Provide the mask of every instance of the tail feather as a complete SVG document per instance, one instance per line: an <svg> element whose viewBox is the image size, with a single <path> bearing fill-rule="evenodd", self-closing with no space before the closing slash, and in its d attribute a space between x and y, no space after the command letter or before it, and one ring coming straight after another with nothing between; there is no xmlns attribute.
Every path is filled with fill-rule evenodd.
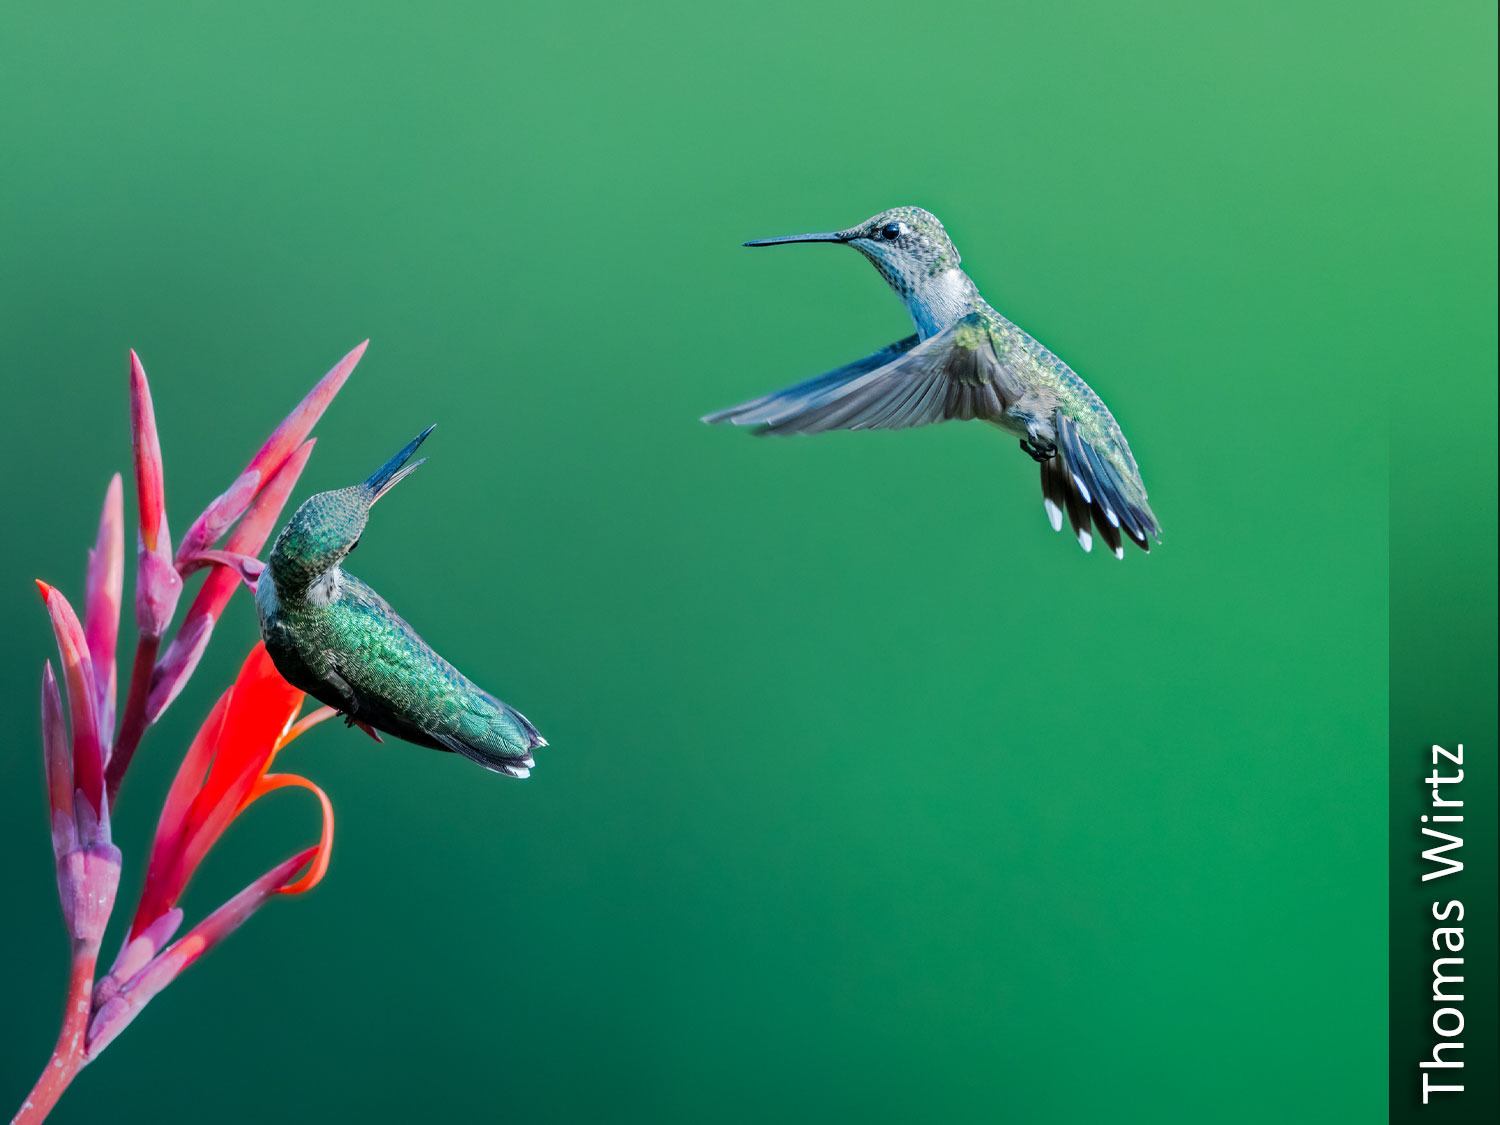
<svg viewBox="0 0 1500 1125"><path fill-rule="evenodd" d="M490 694L482 693L483 708L471 708L461 722L459 732L431 732L432 737L443 747L470 759L492 771L516 778L526 778L535 764L531 751L549 744L534 725L519 711Z"/></svg>
<svg viewBox="0 0 1500 1125"><path fill-rule="evenodd" d="M1044 505L1050 523L1054 531L1061 531L1063 512L1067 506L1070 483L1061 457L1055 455L1040 462L1041 483L1044 500Z"/></svg>
<svg viewBox="0 0 1500 1125"><path fill-rule="evenodd" d="M1093 542L1090 512L1091 500L1077 475L1071 471L1060 448L1058 453L1041 463L1042 486L1047 513L1054 530L1061 530L1062 512L1066 512L1068 520L1084 550L1091 551Z"/></svg>
<svg viewBox="0 0 1500 1125"><path fill-rule="evenodd" d="M1150 552L1149 537L1161 535L1159 526L1138 484L1128 483L1115 464L1082 439L1071 419L1059 413L1055 419L1057 454L1040 464L1044 505L1055 531L1061 528L1061 513L1064 509L1084 551L1091 550L1096 532L1117 558L1123 558L1123 540L1127 537L1144 552Z"/></svg>

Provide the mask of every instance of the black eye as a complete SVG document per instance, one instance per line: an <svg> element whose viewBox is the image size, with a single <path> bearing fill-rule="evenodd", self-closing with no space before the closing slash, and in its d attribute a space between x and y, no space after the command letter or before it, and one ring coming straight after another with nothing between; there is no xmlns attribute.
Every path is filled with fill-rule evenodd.
<svg viewBox="0 0 1500 1125"><path fill-rule="evenodd" d="M886 240L895 241L903 231L900 223L892 223L887 225L882 229L881 234Z"/></svg>

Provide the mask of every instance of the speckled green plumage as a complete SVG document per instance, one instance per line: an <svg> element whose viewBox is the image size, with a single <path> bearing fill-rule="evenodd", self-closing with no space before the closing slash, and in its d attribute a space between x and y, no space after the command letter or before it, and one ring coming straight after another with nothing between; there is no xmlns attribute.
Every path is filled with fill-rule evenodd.
<svg viewBox="0 0 1500 1125"><path fill-rule="evenodd" d="M1038 341L979 298L978 309L998 357L1015 369L1021 382L1030 388L1040 401L1033 409L1036 417L1046 417L1048 405L1073 421L1083 439L1108 459L1120 472L1135 497L1144 503L1146 495L1138 469L1123 433L1108 408L1090 386L1065 363Z"/></svg>
<svg viewBox="0 0 1500 1125"><path fill-rule="evenodd" d="M440 656L368 585L342 568L341 562L359 541L373 501L414 466L402 467L420 441L420 437L364 484L313 496L299 508L275 542L256 594L262 638L277 669L292 684L342 712L349 720L416 744L460 753L498 772L524 778L534 763L530 752L547 743L524 716L471 681Z"/></svg>
<svg viewBox="0 0 1500 1125"><path fill-rule="evenodd" d="M415 744L458 751L461 743L501 757L524 759L541 742L530 724L518 713L473 683L432 649L381 596L355 576L343 570L337 602L324 606L283 603L268 623L264 637L268 652L288 681L359 720Z"/></svg>

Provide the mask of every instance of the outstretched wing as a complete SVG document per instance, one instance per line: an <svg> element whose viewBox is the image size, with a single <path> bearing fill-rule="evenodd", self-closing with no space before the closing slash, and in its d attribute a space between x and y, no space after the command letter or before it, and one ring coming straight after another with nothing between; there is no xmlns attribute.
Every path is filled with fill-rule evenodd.
<svg viewBox="0 0 1500 1125"><path fill-rule="evenodd" d="M1023 387L1015 370L998 356L988 327L977 312L960 320L948 329L920 343L911 336L852 364L756 400L704 417L703 422L758 426L761 434L775 435L815 433L839 429L900 429L949 420L997 419L1022 396Z"/></svg>

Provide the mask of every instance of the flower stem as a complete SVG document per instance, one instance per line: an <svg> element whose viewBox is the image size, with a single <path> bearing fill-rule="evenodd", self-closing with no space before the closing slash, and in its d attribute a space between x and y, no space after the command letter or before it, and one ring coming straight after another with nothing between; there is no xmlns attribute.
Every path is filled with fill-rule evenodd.
<svg viewBox="0 0 1500 1125"><path fill-rule="evenodd" d="M131 672L131 678L118 737L106 767L107 800L112 809L123 776L146 730L146 709L151 682L161 638L141 635L138 639Z"/></svg>
<svg viewBox="0 0 1500 1125"><path fill-rule="evenodd" d="M74 1078L87 1062L86 1036L99 943L75 941L62 1028L52 1054L43 1072L13 1120L12 1125L30 1125L45 1119Z"/></svg>

